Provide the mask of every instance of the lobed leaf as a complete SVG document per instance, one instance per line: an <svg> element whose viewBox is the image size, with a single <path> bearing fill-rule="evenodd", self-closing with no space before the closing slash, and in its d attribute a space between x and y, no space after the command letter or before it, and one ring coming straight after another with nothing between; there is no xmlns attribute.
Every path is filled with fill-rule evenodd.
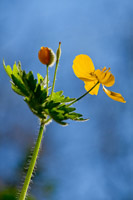
<svg viewBox="0 0 133 200"><path fill-rule="evenodd" d="M44 79L38 72L37 77L37 79L35 79L32 71L31 71L27 73L23 70L21 68L21 63L19 62L18 64L14 63L13 67L13 71L9 65L6 66L3 59L3 65L5 70L8 75L12 80L11 81L13 91L20 95L24 97L24 100L28 105L31 111L37 116L42 119L47 119L47 115L48 116L58 123L64 126L69 124L65 121L69 119L77 121L85 121L89 119L83 119L81 114L74 112L76 110L74 107L70 107L67 103L75 100L75 98L66 97L63 95L63 91L53 92L52 96L47 96L47 91L46 87L47 75Z"/></svg>

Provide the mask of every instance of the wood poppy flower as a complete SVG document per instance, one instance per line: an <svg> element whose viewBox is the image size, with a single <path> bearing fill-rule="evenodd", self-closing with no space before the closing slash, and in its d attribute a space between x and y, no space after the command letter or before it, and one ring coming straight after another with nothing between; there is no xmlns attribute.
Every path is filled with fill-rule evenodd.
<svg viewBox="0 0 133 200"><path fill-rule="evenodd" d="M121 94L117 93L111 91L106 89L104 86L109 87L111 87L115 82L115 78L111 72L110 71L110 67L108 70L105 66L102 70L98 69L96 71L91 58L87 55L82 54L77 56L76 57L73 62L73 69L76 76L83 81L84 81L85 85L85 89L88 91L98 82L99 82L94 89L91 90L90 94L93 95L97 95L98 93L99 88L100 84L102 84L104 92L112 99L116 101L122 102L124 103L126 102L122 96Z"/></svg>

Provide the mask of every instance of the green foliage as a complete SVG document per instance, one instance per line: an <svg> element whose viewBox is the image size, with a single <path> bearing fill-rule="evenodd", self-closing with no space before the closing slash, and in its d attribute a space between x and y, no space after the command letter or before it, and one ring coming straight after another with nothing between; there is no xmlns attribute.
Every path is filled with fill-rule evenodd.
<svg viewBox="0 0 133 200"><path fill-rule="evenodd" d="M47 77L43 78L38 72L37 77L37 79L35 79L33 74L32 71L31 71L27 73L23 70L21 68L21 63L16 64L16 62L13 66L13 71L9 65L6 66L4 60L3 63L4 68L8 75L11 79L11 86L14 92L24 97L24 101L26 102L33 113L38 116L41 120L45 120L49 117L57 122L62 125L67 125L67 123L63 120L67 120L69 119L79 121L84 121L86 120L82 118L82 115L74 112L76 109L72 107L69 106L69 102L74 102L75 98L66 97L63 95L63 91L53 92L52 95L47 96L47 88L46 90Z"/></svg>
<svg viewBox="0 0 133 200"><path fill-rule="evenodd" d="M71 102L75 100L75 98L72 98L66 97L63 95L63 91L57 91L59 92L54 93L56 92L53 92L52 97L50 95L51 100L55 101L56 102L67 103Z"/></svg>

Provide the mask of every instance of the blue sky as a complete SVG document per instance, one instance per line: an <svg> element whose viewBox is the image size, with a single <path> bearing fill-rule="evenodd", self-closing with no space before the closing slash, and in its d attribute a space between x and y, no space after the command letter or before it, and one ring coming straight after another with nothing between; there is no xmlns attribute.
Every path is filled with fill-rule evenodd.
<svg viewBox="0 0 133 200"><path fill-rule="evenodd" d="M110 68L116 79L115 85L111 89L122 94L128 103L124 104L109 99L100 87L98 96L93 96L89 95L76 104L77 111L90 118L89 122L80 123L70 122L69 127L62 127L54 122L48 126L44 138L40 162L44 168L44 178L51 179L57 182L56 191L52 199L64 200L68 199L87 200L115 200L132 199L133 171L132 165L133 161L132 154L133 154L132 141L133 134L132 129L132 122L133 118L132 111L133 106L132 102L133 92L132 88L133 78L133 72L132 68L133 62L132 56L133 50L133 4L131 0L96 0L92 1L84 0L60 1L62 0L52 1L39 0L25 1L13 1L5 0L0 2L0 30L1 34L0 43L0 53L1 63L4 57L6 64L12 65L16 61L20 60L22 64L22 68L28 71L32 70L35 76L38 72L45 75L46 70L38 60L38 51L41 46L47 46L56 51L59 41L61 41L62 53L58 70L56 85L56 91L63 90L65 96L78 97L85 92L84 83L75 76L72 69L72 64L76 55L81 54L88 54L92 59L96 69L106 66ZM0 164L0 179L5 181L5 179L12 179L12 175L15 175L15 168L23 156L28 144L32 145L32 143L37 136L38 126L38 120L32 114L24 103L22 98L11 91L9 80L1 65L0 72L0 91L1 95L0 102L0 135L1 139L0 146L0 156L2 159L2 164ZM39 194L36 190L31 190L39 200L44 199L43 195ZM51 67L50 72L50 84L53 78L53 70ZM2 175L6 169L7 173L6 178ZM35 184L41 185L38 179Z"/></svg>

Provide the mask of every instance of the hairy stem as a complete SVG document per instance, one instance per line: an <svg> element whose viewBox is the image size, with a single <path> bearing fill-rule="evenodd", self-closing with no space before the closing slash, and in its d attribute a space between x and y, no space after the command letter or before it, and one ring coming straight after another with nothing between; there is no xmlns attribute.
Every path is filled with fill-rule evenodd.
<svg viewBox="0 0 133 200"><path fill-rule="evenodd" d="M23 187L20 194L19 200L25 200L27 192L31 179L34 169L37 159L41 143L44 129L45 124L43 123L41 123L39 132L35 147L33 153L29 167L25 180Z"/></svg>

